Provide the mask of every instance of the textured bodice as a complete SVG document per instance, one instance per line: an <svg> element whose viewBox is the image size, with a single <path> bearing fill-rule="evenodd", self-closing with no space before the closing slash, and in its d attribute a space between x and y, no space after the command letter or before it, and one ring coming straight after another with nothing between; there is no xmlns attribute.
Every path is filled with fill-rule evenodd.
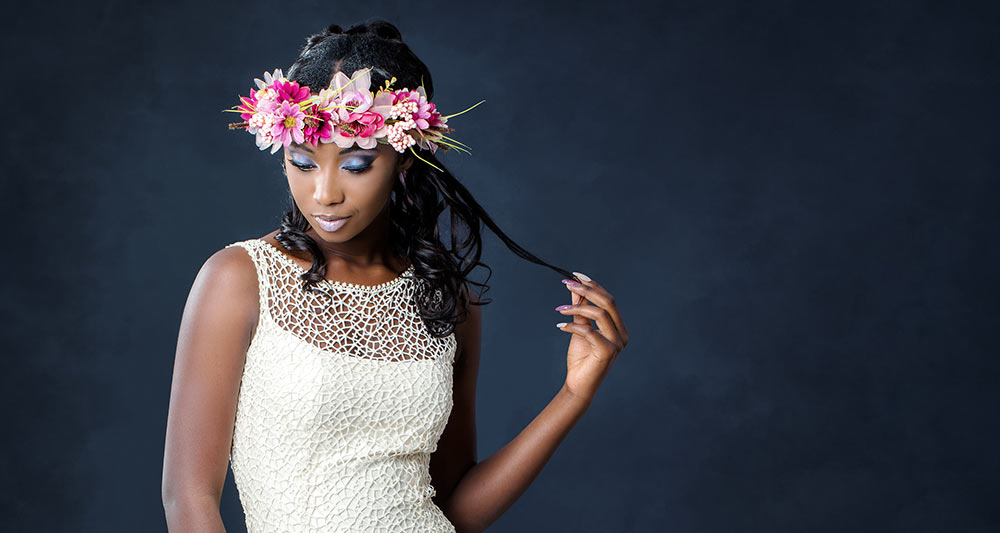
<svg viewBox="0 0 1000 533"><path fill-rule="evenodd" d="M452 386L456 342L454 334L444 338L432 338L420 318L412 298L415 280L412 267L390 282L368 286L326 280L319 283L320 294L303 291L300 276L305 270L278 248L259 238L228 244L245 248L257 269L260 309L258 324L247 353L238 399L230 460L249 532L374 532L455 532L454 528L430 498L436 494L429 473L429 460L445 427L453 405Z"/></svg>

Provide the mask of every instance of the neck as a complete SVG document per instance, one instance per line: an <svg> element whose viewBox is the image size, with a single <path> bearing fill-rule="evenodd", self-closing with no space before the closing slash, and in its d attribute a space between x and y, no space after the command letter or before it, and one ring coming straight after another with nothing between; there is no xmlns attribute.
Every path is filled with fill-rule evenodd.
<svg viewBox="0 0 1000 533"><path fill-rule="evenodd" d="M389 238L390 222L388 214L388 209L384 209L364 230L351 239L345 242L330 242L321 238L312 227L306 232L319 246L330 265L335 267L338 262L349 268L364 268L378 265L382 265L394 271L401 271L405 266L401 260L393 256L389 247Z"/></svg>

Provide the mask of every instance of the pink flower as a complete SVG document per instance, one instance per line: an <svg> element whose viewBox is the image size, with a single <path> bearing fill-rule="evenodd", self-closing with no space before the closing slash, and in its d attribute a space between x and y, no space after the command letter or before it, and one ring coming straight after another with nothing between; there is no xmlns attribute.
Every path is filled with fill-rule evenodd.
<svg viewBox="0 0 1000 533"><path fill-rule="evenodd" d="M357 120L365 112L369 110L373 103L373 99L371 93L367 91L360 92L358 91L344 91L338 99L338 104L345 107L341 107L337 109L341 121L346 122L351 122Z"/></svg>
<svg viewBox="0 0 1000 533"><path fill-rule="evenodd" d="M369 149L376 147L377 141L375 133L382 130L384 125L384 118L378 113L371 111L350 115L358 118L349 122L340 122L335 128L334 142L343 149L349 147L356 142L360 148Z"/></svg>
<svg viewBox="0 0 1000 533"><path fill-rule="evenodd" d="M267 113L273 112L278 105L279 96L272 86L283 80L284 76L281 69L277 69L272 73L265 72L263 80L255 78L256 90L251 89L251 95L249 98L245 97L239 97L243 104L236 109L243 112L240 116L245 120L250 120L250 114L262 112Z"/></svg>
<svg viewBox="0 0 1000 533"><path fill-rule="evenodd" d="M371 77L368 69L355 71L350 79L342 72L336 72L330 86L331 92L321 91L321 99L330 104L335 111L338 122L334 128L333 142L344 149L356 143L363 148L370 149L376 146L378 138L385 135L385 122L392 105L392 95L381 93L373 95L370 89Z"/></svg>
<svg viewBox="0 0 1000 533"><path fill-rule="evenodd" d="M249 120L250 126L248 129L251 133L255 133L255 140L256 144L261 151L271 147L273 153L281 146L280 143L274 143L274 138L272 133L274 130L274 125L277 120L276 115L269 113L257 113Z"/></svg>
<svg viewBox="0 0 1000 533"><path fill-rule="evenodd" d="M371 110L380 114L385 118L388 118L391 109L395 98L394 93L390 92L379 92L374 98Z"/></svg>
<svg viewBox="0 0 1000 533"><path fill-rule="evenodd" d="M345 93L351 92L366 93L371 94L370 88L371 78L369 69L361 69L355 71L349 79L343 72L338 71L331 82L330 86L334 91L338 97L342 97Z"/></svg>
<svg viewBox="0 0 1000 533"><path fill-rule="evenodd" d="M287 101L283 101L280 107L276 109L274 114L277 120L273 126L271 133L276 143L287 146L293 141L300 144L304 142L304 121L305 115L298 105L291 104ZM272 153L278 150L272 147Z"/></svg>
<svg viewBox="0 0 1000 533"><path fill-rule="evenodd" d="M344 73L339 71L335 74L330 86L332 90L330 94L334 97L333 104L337 106L336 110L341 122L353 122L359 120L365 112L372 110L375 100L370 89L371 78L369 69L356 70L350 79Z"/></svg>
<svg viewBox="0 0 1000 533"><path fill-rule="evenodd" d="M371 111L366 111L355 121L361 128L358 133L359 136L366 137L370 137L379 129L383 127L384 123L384 118L378 113Z"/></svg>
<svg viewBox="0 0 1000 533"><path fill-rule="evenodd" d="M241 118L248 120L256 113L270 113L276 108L278 104L276 92L269 88L265 88L254 91L251 91L251 97L240 97L242 104L235 109L241 112Z"/></svg>
<svg viewBox="0 0 1000 533"><path fill-rule="evenodd" d="M255 108L257 112L263 112L270 113L275 111L279 105L279 96L275 90L268 88L258 91L255 96L256 100Z"/></svg>
<svg viewBox="0 0 1000 533"><path fill-rule="evenodd" d="M442 134L436 130L425 130L418 133L416 143L420 148L429 150L433 153L436 153L437 148L437 144Z"/></svg>
<svg viewBox="0 0 1000 533"><path fill-rule="evenodd" d="M258 89L262 89L266 87L270 86L277 80L284 80L284 75L282 69L276 69L271 73L265 72L263 80L256 78L255 77L254 81Z"/></svg>

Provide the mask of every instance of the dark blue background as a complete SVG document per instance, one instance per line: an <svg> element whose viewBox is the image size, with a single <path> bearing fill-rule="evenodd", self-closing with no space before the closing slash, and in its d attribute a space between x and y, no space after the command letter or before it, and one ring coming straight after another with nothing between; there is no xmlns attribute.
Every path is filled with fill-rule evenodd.
<svg viewBox="0 0 1000 533"><path fill-rule="evenodd" d="M202 262L222 246L276 229L287 188L273 156L257 151L250 134L227 131L225 113L264 71L290 66L306 36L333 22L346 26L372 15L390 18L435 76L437 105L449 114L485 98L486 103L450 122L474 154L447 153L443 159L515 241L548 261L592 276L616 296L633 338L584 416L531 487L489 531L761 531L997 531L998 325L997 108L1000 11L996 2L505 2L493 4L421 2L120 2L15 4L4 9L3 211L8 219L2 314L5 370L0 373L8 423L0 461L2 520L15 531L155 531L165 529L160 493L164 432L178 326L187 293ZM551 308L569 300L557 274L518 259L490 234L484 259L494 268L485 320L478 409L481 460L511 440L549 401L564 379L567 335L552 326L563 318ZM221 507L229 531L242 531L242 511L230 478Z"/></svg>

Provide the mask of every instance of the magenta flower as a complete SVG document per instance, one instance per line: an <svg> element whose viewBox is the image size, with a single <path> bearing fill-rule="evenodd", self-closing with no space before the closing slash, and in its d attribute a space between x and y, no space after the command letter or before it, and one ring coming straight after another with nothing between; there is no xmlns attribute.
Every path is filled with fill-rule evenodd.
<svg viewBox="0 0 1000 533"><path fill-rule="evenodd" d="M330 112L321 110L319 105L313 104L304 126L303 135L306 141L315 146L320 142L331 142L332 140L334 127L333 118Z"/></svg>
<svg viewBox="0 0 1000 533"><path fill-rule="evenodd" d="M255 112L257 100L254 93L256 91L251 91L251 97L246 97L240 96L241 104L235 107L236 111L240 112L240 117L244 120L250 120Z"/></svg>
<svg viewBox="0 0 1000 533"><path fill-rule="evenodd" d="M308 86L302 87L296 81L277 80L271 88L277 93L278 101L288 101L296 104L309 98L310 94L310 90Z"/></svg>
<svg viewBox="0 0 1000 533"><path fill-rule="evenodd" d="M428 102L422 86L413 91L405 89L396 92L393 104L406 103L412 102L414 105L409 106L411 109L416 108L411 113L411 117L414 121L418 130L425 130L440 124L441 120L441 115L436 110L435 104Z"/></svg>

